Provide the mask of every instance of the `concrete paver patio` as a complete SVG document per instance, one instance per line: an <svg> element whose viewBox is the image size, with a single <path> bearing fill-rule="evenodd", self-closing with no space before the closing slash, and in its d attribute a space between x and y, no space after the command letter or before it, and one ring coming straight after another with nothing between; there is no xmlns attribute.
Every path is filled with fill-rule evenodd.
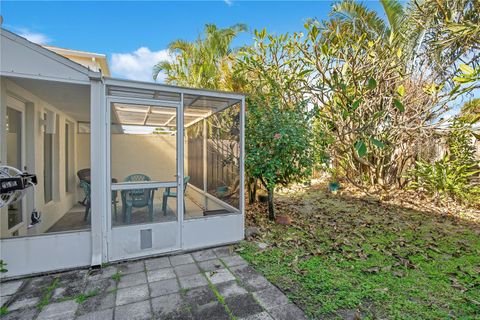
<svg viewBox="0 0 480 320"><path fill-rule="evenodd" d="M303 311L290 302L285 295L251 267L228 247L221 247L184 254L109 265L99 270L75 270L61 273L4 282L0 284L1 305L8 312L0 318L7 320L20 319L53 320L94 320L113 319L117 320L170 319L214 320L231 319L266 320L306 319Z"/></svg>

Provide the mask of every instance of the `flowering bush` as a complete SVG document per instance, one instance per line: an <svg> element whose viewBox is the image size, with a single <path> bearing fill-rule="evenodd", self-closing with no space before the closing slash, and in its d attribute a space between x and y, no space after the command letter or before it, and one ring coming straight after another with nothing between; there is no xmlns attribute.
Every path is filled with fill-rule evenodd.
<svg viewBox="0 0 480 320"><path fill-rule="evenodd" d="M278 185L287 185L293 182L300 182L310 177L314 160L312 153L312 141L308 123L309 123L310 112L306 110L305 103L301 104L292 109L281 109L278 99L274 98L267 102L267 98L257 98L248 100L248 111L246 127L246 152L245 165L249 175L259 180L268 192L269 208L269 219L275 219L273 200L274 188Z"/></svg>

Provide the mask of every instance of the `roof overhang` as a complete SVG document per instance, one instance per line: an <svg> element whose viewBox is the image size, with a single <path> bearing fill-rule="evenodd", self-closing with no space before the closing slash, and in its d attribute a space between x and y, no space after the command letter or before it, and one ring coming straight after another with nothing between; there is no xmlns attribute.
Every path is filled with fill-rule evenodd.
<svg viewBox="0 0 480 320"><path fill-rule="evenodd" d="M0 48L1 52L0 59L0 75L14 77L31 78L58 81L80 83L90 82L91 79L101 79L102 76L100 72L95 72L56 53L47 49L3 28L0 28Z"/></svg>

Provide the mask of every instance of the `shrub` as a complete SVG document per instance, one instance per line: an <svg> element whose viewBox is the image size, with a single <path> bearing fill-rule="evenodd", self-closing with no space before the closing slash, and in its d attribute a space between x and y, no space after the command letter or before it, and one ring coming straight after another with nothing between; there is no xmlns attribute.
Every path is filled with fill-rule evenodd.
<svg viewBox="0 0 480 320"><path fill-rule="evenodd" d="M467 124L459 117L453 123L447 140L448 148L447 154L440 160L430 163L424 160L417 161L415 168L409 172L410 177L416 180L411 182L409 188L418 189L423 189L441 200L451 198L467 204L476 204L480 203L480 186L476 181L480 173L480 161L475 160L475 149L473 143L473 132L471 126Z"/></svg>
<svg viewBox="0 0 480 320"><path fill-rule="evenodd" d="M282 109L279 100L275 98L268 100L258 96L255 100L249 99L248 104L248 113L246 131L246 149L245 166L248 173L254 178L259 180L268 192L269 216L272 221L275 217L273 199L274 188L278 185L285 186L294 182L300 182L310 177L313 161L311 142L311 135L309 129L309 113L303 103L291 109Z"/></svg>

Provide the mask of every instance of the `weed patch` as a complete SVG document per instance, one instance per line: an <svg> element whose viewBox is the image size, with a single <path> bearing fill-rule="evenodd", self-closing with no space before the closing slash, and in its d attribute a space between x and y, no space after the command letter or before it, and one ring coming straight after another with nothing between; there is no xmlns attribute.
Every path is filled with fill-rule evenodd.
<svg viewBox="0 0 480 320"><path fill-rule="evenodd" d="M47 287L45 291L46 291L44 295L40 301L37 306L38 309L41 310L47 305L50 303L50 300L53 294L53 291L57 288L59 280L58 278L55 278L51 284Z"/></svg>

